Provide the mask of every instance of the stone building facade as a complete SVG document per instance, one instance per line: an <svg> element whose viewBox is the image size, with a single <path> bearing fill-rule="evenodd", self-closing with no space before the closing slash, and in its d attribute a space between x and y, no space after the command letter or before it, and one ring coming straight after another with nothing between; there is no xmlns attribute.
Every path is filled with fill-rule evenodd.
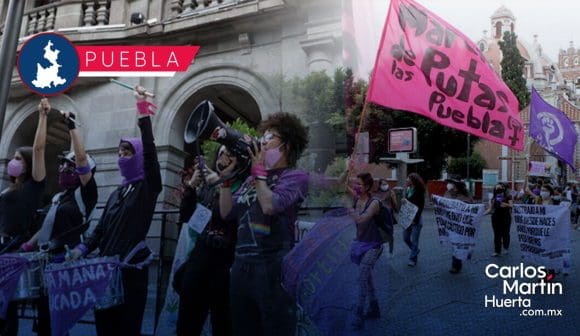
<svg viewBox="0 0 580 336"><path fill-rule="evenodd" d="M342 53L341 36L341 7L332 5L330 0L315 1L297 0L112 0L39 1L27 0L22 23L20 45L30 36L38 32L53 31L64 35L77 45L200 45L200 52L187 71L170 78L123 78L119 79L133 85L138 83L157 94L155 102L159 107L157 115L153 118L154 132L160 160L164 187L159 207L177 205L174 191L179 182L178 173L192 149L184 144L183 135L186 120L200 100L210 99L220 111L219 115L225 122L239 117L253 126L270 114L282 110L303 116L308 113L286 99L285 91L276 88L276 80L282 76L288 78L301 77L312 71L326 70L329 75L341 64ZM103 203L120 180L117 165L117 147L120 137L138 135L132 92L109 82L109 78L79 78L72 89L49 100L55 109L75 112L83 125L81 132L88 151L98 162L99 202ZM0 150L0 172L6 181L4 166L18 146L32 144L37 118L35 110L39 97L27 91L14 71ZM49 121L47 164L50 176L55 176L58 152L70 148L67 129L58 123L55 115ZM4 21L9 0L1 0L0 17ZM55 191L56 179L51 177L47 194ZM139 15L143 18L142 22L130 18ZM316 148L311 148L310 154L316 156Z"/></svg>

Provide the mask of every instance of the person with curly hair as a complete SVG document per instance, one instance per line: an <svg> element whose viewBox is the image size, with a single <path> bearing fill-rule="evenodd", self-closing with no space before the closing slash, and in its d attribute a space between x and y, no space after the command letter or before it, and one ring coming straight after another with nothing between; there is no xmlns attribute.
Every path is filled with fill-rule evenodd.
<svg viewBox="0 0 580 336"><path fill-rule="evenodd" d="M263 133L260 146L250 138L246 137L251 164L251 175L232 196L229 180L223 183L220 195L220 212L223 219L236 218L238 227L234 261L231 271L231 282L230 289L233 329L235 335L294 335L296 326L296 304L281 284L282 260L294 245L294 225L300 203L305 199L308 188L308 173L294 169L298 160L308 143L308 131L299 118L293 114L279 112L271 115L259 125L259 131ZM238 160L232 160L232 165L236 164Z"/></svg>
<svg viewBox="0 0 580 336"><path fill-rule="evenodd" d="M419 248L419 242L420 232L422 228L422 218L421 218L425 203L425 191L426 193L425 185L422 178L416 173L412 173L408 175L406 182L407 187L404 202L410 202L419 208L410 226L404 230L403 234L404 241L411 250L409 258L408 266L415 266L418 260Z"/></svg>

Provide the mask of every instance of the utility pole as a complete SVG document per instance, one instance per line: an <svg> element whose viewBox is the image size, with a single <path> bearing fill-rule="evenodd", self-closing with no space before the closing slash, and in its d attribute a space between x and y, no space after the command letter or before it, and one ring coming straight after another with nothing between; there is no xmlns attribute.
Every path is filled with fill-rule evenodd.
<svg viewBox="0 0 580 336"><path fill-rule="evenodd" d="M2 36L2 43L0 47L0 78L0 138L1 140L9 93L13 70L16 62L16 55L21 26L24 12L24 8L26 1L22 0L10 0L7 13Z"/></svg>

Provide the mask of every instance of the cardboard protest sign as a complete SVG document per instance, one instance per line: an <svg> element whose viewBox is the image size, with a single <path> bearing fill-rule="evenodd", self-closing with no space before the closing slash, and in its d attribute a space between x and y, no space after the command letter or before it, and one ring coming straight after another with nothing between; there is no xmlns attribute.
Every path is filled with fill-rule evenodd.
<svg viewBox="0 0 580 336"><path fill-rule="evenodd" d="M408 201L403 201L400 207L397 220L398 220L398 222L403 228L407 229L411 224L418 210L418 207L412 203Z"/></svg>

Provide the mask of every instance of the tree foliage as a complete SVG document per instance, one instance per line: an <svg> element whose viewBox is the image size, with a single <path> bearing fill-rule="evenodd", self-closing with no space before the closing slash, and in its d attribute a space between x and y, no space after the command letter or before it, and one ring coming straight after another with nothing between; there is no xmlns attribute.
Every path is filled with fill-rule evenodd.
<svg viewBox="0 0 580 336"><path fill-rule="evenodd" d="M478 153L474 153L469 157L464 157L454 158L449 161L447 168L447 172L450 174L455 174L459 175L463 178L467 178L467 165L469 162L469 177L471 178L478 179L482 178L482 170L487 168L487 164L484 158Z"/></svg>
<svg viewBox="0 0 580 336"><path fill-rule="evenodd" d="M526 81L523 75L525 60L521 55L517 47L517 35L514 33L509 31L504 33L503 40L498 42L502 53L501 70L502 78L507 85L517 98L519 103L519 109L521 110L529 104L530 100L530 94L526 86Z"/></svg>

